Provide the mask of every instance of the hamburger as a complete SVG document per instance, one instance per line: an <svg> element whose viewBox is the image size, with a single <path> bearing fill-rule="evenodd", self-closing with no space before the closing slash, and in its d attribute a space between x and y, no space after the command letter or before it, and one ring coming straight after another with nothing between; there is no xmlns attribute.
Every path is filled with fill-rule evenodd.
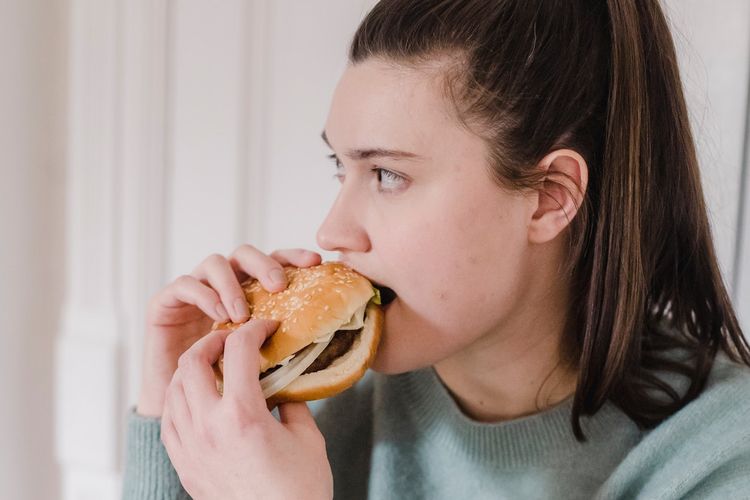
<svg viewBox="0 0 750 500"><path fill-rule="evenodd" d="M361 378L372 363L379 343L383 322L383 315L379 290L365 277L340 262L328 262L308 268L284 267L289 286L281 292L271 293L262 288L260 282L252 278L241 284L249 307L250 319L268 319L280 322L278 330L266 340L260 350L260 384L269 408L283 402L323 399L339 393L350 387ZM223 355L214 366L218 391L223 394ZM215 323L213 329L237 329L240 323Z"/></svg>

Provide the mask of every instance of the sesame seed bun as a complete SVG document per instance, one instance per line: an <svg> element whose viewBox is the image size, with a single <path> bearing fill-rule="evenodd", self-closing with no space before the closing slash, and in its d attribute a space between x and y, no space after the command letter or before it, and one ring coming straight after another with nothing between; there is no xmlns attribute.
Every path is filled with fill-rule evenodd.
<svg viewBox="0 0 750 500"><path fill-rule="evenodd" d="M278 365L281 361L305 348L319 338L336 331L351 320L352 316L366 304L364 327L356 335L350 348L323 370L302 374L281 390L270 397L268 401L271 406L285 401L305 401L329 397L348 388L363 376L375 355L383 322L383 314L380 306L372 301L374 290L372 284L363 276L343 264L336 262L328 262L308 268L284 267L289 286L281 292L271 293L265 290L256 279L251 279L242 284L250 311L250 319L270 319L280 322L278 330L260 348L260 373L264 372ZM219 392L223 390L223 357L215 367ZM235 329L240 325L232 323L216 323L214 329L224 328Z"/></svg>
<svg viewBox="0 0 750 500"><path fill-rule="evenodd" d="M383 313L379 305L369 303L365 317L365 325L361 333L356 337L353 345L344 355L334 360L330 366L322 370L311 373L301 375L279 392L268 399L269 408L283 402L294 401L306 401L327 398L346 390L362 378L374 359L380 338L383 321Z"/></svg>

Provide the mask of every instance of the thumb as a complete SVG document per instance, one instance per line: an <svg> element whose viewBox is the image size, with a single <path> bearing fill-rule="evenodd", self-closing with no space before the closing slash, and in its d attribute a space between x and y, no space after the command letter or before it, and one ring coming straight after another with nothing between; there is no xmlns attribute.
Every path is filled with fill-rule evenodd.
<svg viewBox="0 0 750 500"><path fill-rule="evenodd" d="M251 319L229 335L226 339L223 364L224 396L230 399L236 399L246 402L256 409L267 409L259 380L260 349L265 340L274 333L279 323L275 321Z"/></svg>

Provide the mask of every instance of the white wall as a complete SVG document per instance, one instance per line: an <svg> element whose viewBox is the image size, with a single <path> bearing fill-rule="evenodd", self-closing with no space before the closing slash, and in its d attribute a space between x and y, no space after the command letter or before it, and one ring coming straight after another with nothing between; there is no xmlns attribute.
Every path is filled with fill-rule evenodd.
<svg viewBox="0 0 750 500"><path fill-rule="evenodd" d="M746 337L750 337L750 126L747 126L744 158L745 162L743 176L740 183L743 187L741 211L740 221L740 232L737 244L737 253L734 259L739 268L736 273L735 295L734 299L738 310L739 320L744 329ZM748 119L747 123L750 124L750 105L749 108Z"/></svg>
<svg viewBox="0 0 750 500"><path fill-rule="evenodd" d="M57 332L62 286L64 156L65 50L65 3L52 0L27 0L23 2L3 3L0 12L0 180L0 332L0 498L18 500L59 499L59 473L54 458L53 435L53 375L54 338Z"/></svg>
<svg viewBox="0 0 750 500"><path fill-rule="evenodd" d="M372 0L179 0L19 0L0 16L0 52L4 77L0 79L0 149L3 153L0 189L0 322L0 393L6 398L0 408L0 498L118 499L126 409L135 402L140 377L143 313L146 297L175 276L190 270L208 253L229 251L241 242L251 242L266 250L298 246L315 248L314 233L337 189L320 135L334 85L344 65L348 39ZM744 0L665 0L679 34L677 38L720 261L728 281L741 274L738 307L750 318L750 266L734 267L748 78L750 4ZM56 398L56 458L62 468L59 478L53 456L52 400ZM64 227L67 239L65 259L61 250ZM750 261L750 242L745 243L746 261ZM65 314L57 323L62 297Z"/></svg>
<svg viewBox="0 0 750 500"><path fill-rule="evenodd" d="M205 3L197 0L178 3L170 16L168 77L169 95L167 137L169 219L168 226L166 279L190 271L202 258L216 251L228 253L240 243L250 242L266 250L294 246L315 247L314 232L337 188L320 136L335 83L345 66L347 44L369 2L346 0L282 0L258 2L228 1L206 10Z"/></svg>
<svg viewBox="0 0 750 500"><path fill-rule="evenodd" d="M684 84L689 105L691 122L695 136L703 178L703 184L720 264L728 285L732 287L742 270L736 268L735 253L738 233L740 192L743 187L740 182L745 141L750 51L750 3L746 0L724 0L717 2L702 0L666 0L664 4L671 20ZM750 307L748 302L737 302L740 309Z"/></svg>

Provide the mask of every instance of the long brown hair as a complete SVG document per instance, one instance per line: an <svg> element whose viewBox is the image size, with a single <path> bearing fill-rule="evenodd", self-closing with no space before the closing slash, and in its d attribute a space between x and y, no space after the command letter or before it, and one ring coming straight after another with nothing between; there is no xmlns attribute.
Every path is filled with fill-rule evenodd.
<svg viewBox="0 0 750 500"><path fill-rule="evenodd" d="M534 189L543 180L535 166L549 152L562 146L578 151L589 165L589 182L583 203L569 227L570 261L568 272L573 298L565 330L565 343L579 372L571 419L576 437L584 440L579 417L594 414L609 399L644 429L654 427L701 393L719 348L736 361L750 365L750 349L740 329L717 264L672 37L658 0L381 0L364 19L351 42L350 62L356 64L374 56L412 66L446 55L455 63L445 71L446 90L461 122L485 138L494 179L501 185L515 189ZM688 390L678 390L657 373L683 376Z"/></svg>

